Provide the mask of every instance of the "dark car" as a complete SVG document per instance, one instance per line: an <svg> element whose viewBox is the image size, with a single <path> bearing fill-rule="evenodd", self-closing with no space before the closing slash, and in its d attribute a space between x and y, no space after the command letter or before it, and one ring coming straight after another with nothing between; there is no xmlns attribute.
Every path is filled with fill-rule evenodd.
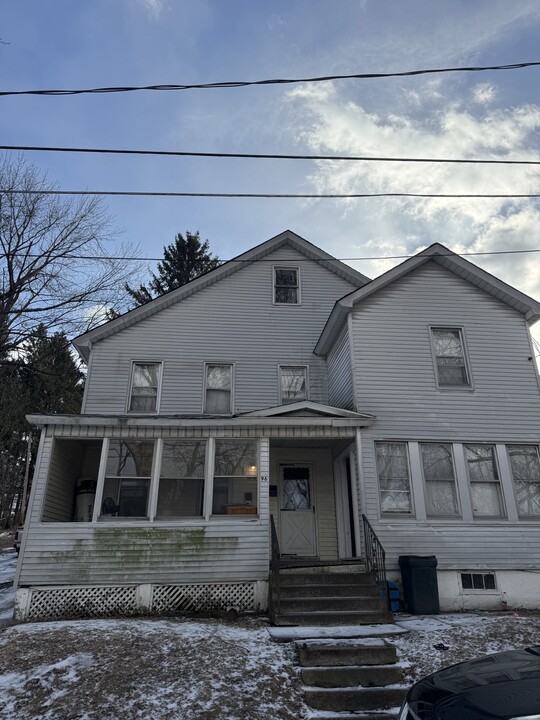
<svg viewBox="0 0 540 720"><path fill-rule="evenodd" d="M492 654L445 668L419 681L409 691L400 713L399 720L540 720L540 645L524 649Z"/></svg>

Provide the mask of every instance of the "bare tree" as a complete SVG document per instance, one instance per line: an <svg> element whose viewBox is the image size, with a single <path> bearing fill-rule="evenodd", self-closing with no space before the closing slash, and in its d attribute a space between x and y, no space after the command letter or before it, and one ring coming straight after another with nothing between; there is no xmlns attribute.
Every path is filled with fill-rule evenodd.
<svg viewBox="0 0 540 720"><path fill-rule="evenodd" d="M36 327L41 324L45 329L60 329L67 333L83 332L104 319L105 308L121 301L126 281L133 276L123 260L108 259L109 252L106 244L113 236L110 217L97 198L72 199L44 193L55 189L43 174L20 158L14 161L4 158L0 162L0 359L31 337ZM130 250L124 247L117 254L133 256Z"/></svg>

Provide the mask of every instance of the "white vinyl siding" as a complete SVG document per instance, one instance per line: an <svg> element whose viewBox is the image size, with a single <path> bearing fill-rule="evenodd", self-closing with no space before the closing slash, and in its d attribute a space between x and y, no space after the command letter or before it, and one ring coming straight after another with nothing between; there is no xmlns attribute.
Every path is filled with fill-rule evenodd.
<svg viewBox="0 0 540 720"><path fill-rule="evenodd" d="M348 325L346 325L341 335L328 355L327 361L328 365L328 403L332 406L350 410L354 410L353 391L353 375L351 357L351 350L348 329Z"/></svg>
<svg viewBox="0 0 540 720"><path fill-rule="evenodd" d="M202 412L204 362L235 362L234 414L279 405L279 390L276 375L278 365L309 365L310 400L327 404L326 360L312 353L336 300L356 288L351 283L329 271L319 263L307 261L306 256L287 245L267 256L264 262L256 262L141 321L93 345L92 369L87 379L88 387L84 413L120 414L124 412L129 389L131 361L135 358L152 357L157 347L164 363L159 411L163 415L180 414L194 415ZM302 262L302 306L276 305L271 302L273 287L272 263L283 260Z"/></svg>

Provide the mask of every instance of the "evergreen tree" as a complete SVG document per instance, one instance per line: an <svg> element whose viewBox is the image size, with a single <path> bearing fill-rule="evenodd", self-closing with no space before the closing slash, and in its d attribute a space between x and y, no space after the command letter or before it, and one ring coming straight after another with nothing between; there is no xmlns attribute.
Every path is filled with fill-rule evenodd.
<svg viewBox="0 0 540 720"><path fill-rule="evenodd" d="M177 234L173 243L163 248L163 261L158 262L157 266L158 274L151 272L151 279L147 286L142 285L137 289L130 288L129 284L124 285L126 290L138 306L179 287L201 275L217 267L220 263L219 257L211 254L208 240L201 242L199 232L193 233L187 230L185 239L181 233Z"/></svg>

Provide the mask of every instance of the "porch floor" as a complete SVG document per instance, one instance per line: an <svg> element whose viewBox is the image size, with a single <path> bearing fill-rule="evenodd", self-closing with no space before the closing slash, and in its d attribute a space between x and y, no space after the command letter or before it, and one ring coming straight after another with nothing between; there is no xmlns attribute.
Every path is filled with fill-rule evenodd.
<svg viewBox="0 0 540 720"><path fill-rule="evenodd" d="M338 560L321 560L317 558L296 556L282 556L279 560L279 569L319 567L338 567L359 565L364 566L365 564L363 558L346 558Z"/></svg>

